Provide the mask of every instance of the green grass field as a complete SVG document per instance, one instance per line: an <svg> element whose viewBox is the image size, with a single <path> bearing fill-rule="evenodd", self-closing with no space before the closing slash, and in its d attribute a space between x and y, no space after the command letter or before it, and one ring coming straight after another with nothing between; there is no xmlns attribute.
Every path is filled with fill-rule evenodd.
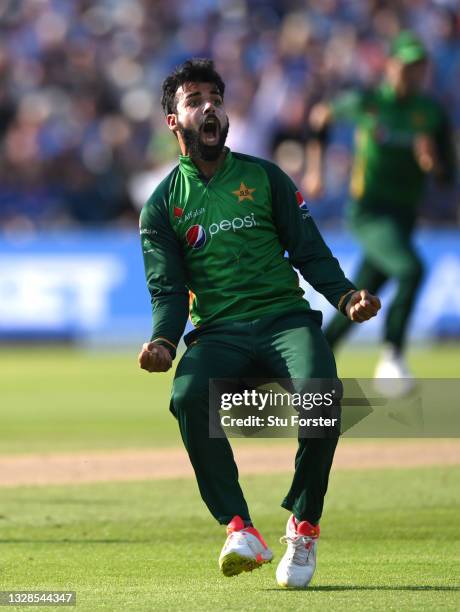
<svg viewBox="0 0 460 612"><path fill-rule="evenodd" d="M77 610L351 610L458 610L460 606L458 543L458 472L451 468L338 472L332 476L319 551L317 574L309 591L286 591L278 588L274 579L275 567L284 549L278 541L288 514L278 506L288 484L289 476L262 476L242 478L254 519L276 554L274 563L252 573L229 579L221 576L217 567L217 558L224 539L224 529L209 519L192 480L59 487L7 489L2 492L2 514L0 522L1 574L2 589L52 589L77 591Z"/></svg>
<svg viewBox="0 0 460 612"><path fill-rule="evenodd" d="M131 353L90 353L74 350L6 350L0 351L0 398L2 409L0 440L0 454L11 453L76 451L81 449L142 448L176 445L180 442L177 426L168 409L172 373L150 375L138 369L135 350ZM422 377L459 377L460 345L425 349L413 349L409 359L416 374ZM359 349L340 353L338 361L339 372L342 377L371 377L377 357L376 351Z"/></svg>
<svg viewBox="0 0 460 612"><path fill-rule="evenodd" d="M77 610L287 610L460 610L459 583L459 470L455 466L408 469L333 471L322 528L317 575L308 592L287 591L277 588L273 574L284 547L278 543L288 514L278 506L290 480L290 474L241 477L255 522L275 551L275 563L250 574L227 580L218 571L217 558L224 539L224 530L209 517L192 480L109 483L70 486L2 488L0 508L0 590L52 589L77 591ZM75 350L0 350L0 394L1 408L0 453L67 452L88 449L155 448L180 444L176 424L167 409L172 374L153 376L136 369L136 353L87 353ZM458 377L460 346L412 350L409 360L417 375L427 377ZM362 349L341 353L338 368L341 376L371 377L377 353ZM260 440L262 444L277 442Z"/></svg>

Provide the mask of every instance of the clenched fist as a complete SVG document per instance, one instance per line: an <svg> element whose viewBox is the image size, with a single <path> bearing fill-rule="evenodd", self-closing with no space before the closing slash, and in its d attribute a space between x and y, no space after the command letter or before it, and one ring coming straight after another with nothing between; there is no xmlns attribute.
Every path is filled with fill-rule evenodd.
<svg viewBox="0 0 460 612"><path fill-rule="evenodd" d="M141 352L139 354L138 359L139 367L149 372L165 372L171 368L172 364L172 360L171 355L167 348L155 342L149 342L143 344Z"/></svg>
<svg viewBox="0 0 460 612"><path fill-rule="evenodd" d="M419 134L414 141L414 152L416 160L420 167L425 172L429 172L436 171L438 164L435 142L429 135L423 134Z"/></svg>
<svg viewBox="0 0 460 612"><path fill-rule="evenodd" d="M352 295L346 306L346 313L349 319L352 321L360 323L368 320L376 315L381 306L379 298L369 293L366 289L355 291Z"/></svg>

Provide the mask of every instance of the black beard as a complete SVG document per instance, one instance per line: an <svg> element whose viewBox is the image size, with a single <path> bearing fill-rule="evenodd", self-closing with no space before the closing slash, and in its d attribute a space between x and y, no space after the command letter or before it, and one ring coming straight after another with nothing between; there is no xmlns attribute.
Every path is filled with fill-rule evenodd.
<svg viewBox="0 0 460 612"><path fill-rule="evenodd" d="M218 143L215 145L210 146L203 143L200 138L200 132L189 128L184 128L179 122L178 126L184 140L188 153L191 158L201 159L205 161L216 161L219 157L224 147L229 128L229 124L228 120L226 126L220 130L220 137Z"/></svg>

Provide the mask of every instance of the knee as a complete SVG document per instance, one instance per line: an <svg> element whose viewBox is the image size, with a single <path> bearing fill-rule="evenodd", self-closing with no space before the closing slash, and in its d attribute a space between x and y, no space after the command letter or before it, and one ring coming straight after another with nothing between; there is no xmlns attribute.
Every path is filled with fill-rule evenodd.
<svg viewBox="0 0 460 612"><path fill-rule="evenodd" d="M401 281L414 287L418 286L422 280L424 275L424 271L425 271L423 262L417 257L414 257L407 260L404 264L401 269L400 274Z"/></svg>
<svg viewBox="0 0 460 612"><path fill-rule="evenodd" d="M182 377L175 381L173 385L171 401L174 408L174 412L178 415L189 416L197 413L200 405L207 404L209 395L208 389L199 384L190 377Z"/></svg>

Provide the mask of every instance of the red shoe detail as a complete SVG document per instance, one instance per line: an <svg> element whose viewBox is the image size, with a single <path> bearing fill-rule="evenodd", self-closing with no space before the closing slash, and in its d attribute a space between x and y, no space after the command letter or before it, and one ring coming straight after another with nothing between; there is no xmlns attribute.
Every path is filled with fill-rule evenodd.
<svg viewBox="0 0 460 612"><path fill-rule="evenodd" d="M261 553L258 553L256 556L256 562L259 563L263 563L263 557Z"/></svg>
<svg viewBox="0 0 460 612"><path fill-rule="evenodd" d="M258 530L253 527L248 526L247 528L244 524L244 521L237 514L227 526L227 536L234 532L244 531L245 532L255 536L261 543L265 547L263 548L268 548L264 540Z"/></svg>
<svg viewBox="0 0 460 612"><path fill-rule="evenodd" d="M242 531L245 527L244 522L241 518L241 517L237 515L233 517L233 518L227 526L227 535L229 535L234 532Z"/></svg>
<svg viewBox="0 0 460 612"><path fill-rule="evenodd" d="M302 521L297 524L296 529L297 534L304 536L307 536L314 539L318 538L320 534L320 529L319 525L314 526L307 521Z"/></svg>
<svg viewBox="0 0 460 612"><path fill-rule="evenodd" d="M244 527L244 531L253 535L259 540L264 547L264 548L268 548L263 538L259 532L258 531L258 530L253 527L246 527L245 529Z"/></svg>

